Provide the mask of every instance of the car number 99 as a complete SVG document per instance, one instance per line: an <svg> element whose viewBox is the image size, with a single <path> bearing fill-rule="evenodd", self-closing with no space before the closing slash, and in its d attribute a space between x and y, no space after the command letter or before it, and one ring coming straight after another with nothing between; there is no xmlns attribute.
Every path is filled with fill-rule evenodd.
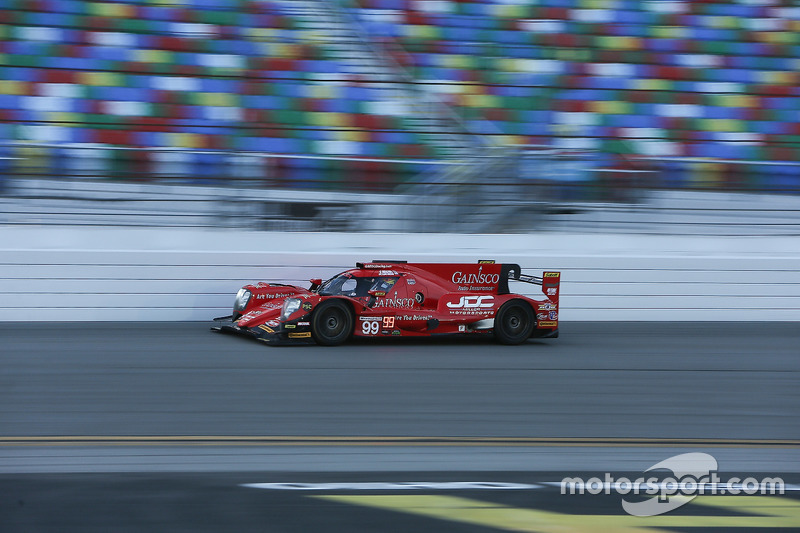
<svg viewBox="0 0 800 533"><path fill-rule="evenodd" d="M386 329L390 329L394 328L395 318L393 317L383 317L383 320L371 320L362 322L362 334L367 335L375 335L379 333L381 326Z"/></svg>
<svg viewBox="0 0 800 533"><path fill-rule="evenodd" d="M365 335L375 335L379 332L381 324L376 319L372 321L364 321L362 324L362 333Z"/></svg>

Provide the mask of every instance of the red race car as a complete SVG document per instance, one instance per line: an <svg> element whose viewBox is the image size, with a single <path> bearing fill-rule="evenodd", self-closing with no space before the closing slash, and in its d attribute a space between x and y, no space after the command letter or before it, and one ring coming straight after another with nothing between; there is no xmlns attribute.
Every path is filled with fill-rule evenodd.
<svg viewBox="0 0 800 533"><path fill-rule="evenodd" d="M370 263L357 263L355 268L341 273L326 281L312 279L310 288L263 282L243 287L236 296L232 316L216 318L212 330L247 334L269 344L315 342L322 345L339 345L352 337L422 337L444 335L493 335L502 344L519 344L532 337L543 338L558 338L558 311L560 272L544 272L542 277L523 275L519 265L480 261L476 264L412 264L400 261L374 261ZM542 285L543 298L535 299L510 292L509 281Z"/></svg>

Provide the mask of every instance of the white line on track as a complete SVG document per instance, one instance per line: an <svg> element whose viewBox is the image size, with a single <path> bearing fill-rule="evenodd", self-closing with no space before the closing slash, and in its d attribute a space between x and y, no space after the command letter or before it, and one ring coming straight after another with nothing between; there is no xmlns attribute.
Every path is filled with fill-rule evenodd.
<svg viewBox="0 0 800 533"><path fill-rule="evenodd" d="M262 489L281 490L312 491L319 490L339 490L362 491L385 490L518 490L523 489L528 490L542 488L541 486L533 484L510 483L502 482L392 482L308 483L255 483L239 485L245 487Z"/></svg>

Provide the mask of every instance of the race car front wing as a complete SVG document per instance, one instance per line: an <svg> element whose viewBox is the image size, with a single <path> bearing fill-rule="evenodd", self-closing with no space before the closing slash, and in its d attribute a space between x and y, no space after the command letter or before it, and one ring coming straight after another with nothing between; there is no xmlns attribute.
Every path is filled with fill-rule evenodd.
<svg viewBox="0 0 800 533"><path fill-rule="evenodd" d="M283 324L274 328L264 324L254 327L247 327L239 326L233 315L228 316L213 318L214 324L210 329L217 332L238 334L250 337L271 345L299 344L314 343L310 331L295 331L295 326L291 329L286 328Z"/></svg>

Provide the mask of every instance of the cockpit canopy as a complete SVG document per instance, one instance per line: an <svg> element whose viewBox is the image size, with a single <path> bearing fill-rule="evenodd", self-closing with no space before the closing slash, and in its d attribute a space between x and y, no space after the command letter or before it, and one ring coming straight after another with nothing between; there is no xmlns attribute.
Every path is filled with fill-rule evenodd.
<svg viewBox="0 0 800 533"><path fill-rule="evenodd" d="M324 296L331 296L364 297L368 296L370 291L379 291L388 292L393 288L400 276L382 276L358 277L348 273L343 273L332 278L322 284L317 292Z"/></svg>

